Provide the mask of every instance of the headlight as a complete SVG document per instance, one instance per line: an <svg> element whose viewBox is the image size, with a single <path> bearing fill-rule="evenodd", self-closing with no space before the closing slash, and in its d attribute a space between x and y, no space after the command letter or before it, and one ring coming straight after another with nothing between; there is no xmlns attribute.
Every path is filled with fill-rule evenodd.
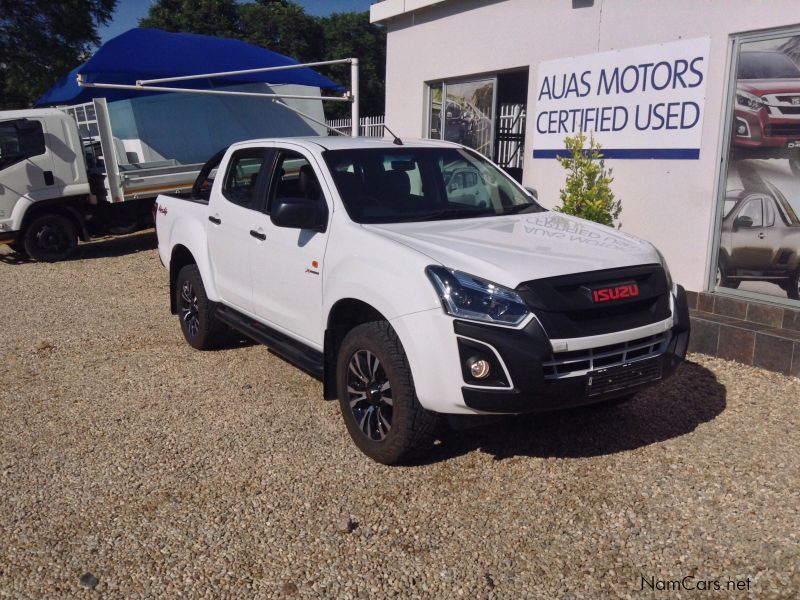
<svg viewBox="0 0 800 600"><path fill-rule="evenodd" d="M468 274L438 266L427 266L426 272L441 300L443 308L447 314L464 319L514 326L522 322L529 312L523 300L515 291Z"/></svg>
<svg viewBox="0 0 800 600"><path fill-rule="evenodd" d="M736 91L736 102L738 106L748 109L752 111L756 111L763 107L766 104L762 98L743 91Z"/></svg>
<svg viewBox="0 0 800 600"><path fill-rule="evenodd" d="M666 277L669 291L671 291L673 287L673 281L666 260L661 252L656 248L655 248L660 260L660 262L664 270Z"/></svg>

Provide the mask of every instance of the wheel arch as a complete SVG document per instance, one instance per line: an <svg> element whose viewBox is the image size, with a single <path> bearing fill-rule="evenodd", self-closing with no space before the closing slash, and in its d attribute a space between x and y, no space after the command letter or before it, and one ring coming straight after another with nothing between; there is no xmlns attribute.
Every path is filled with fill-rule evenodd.
<svg viewBox="0 0 800 600"><path fill-rule="evenodd" d="M49 200L34 202L26 209L21 221L19 232L19 239L23 238L28 227L36 218L50 214L60 215L65 217L71 221L78 232L79 238L83 241L89 241L90 237L82 211L79 209L84 198L80 196L68 198L60 198Z"/></svg>
<svg viewBox="0 0 800 600"><path fill-rule="evenodd" d="M342 342L349 331L355 327L364 323L379 321L390 321L379 310L366 302L353 298L343 298L334 303L328 314L325 332L323 358L324 362L323 397L327 400L337 399L336 369L338 352Z"/></svg>

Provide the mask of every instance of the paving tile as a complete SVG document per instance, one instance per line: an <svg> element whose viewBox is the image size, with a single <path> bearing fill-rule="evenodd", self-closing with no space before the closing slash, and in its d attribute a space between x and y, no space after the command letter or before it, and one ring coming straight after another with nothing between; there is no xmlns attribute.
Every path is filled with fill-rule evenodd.
<svg viewBox="0 0 800 600"><path fill-rule="evenodd" d="M753 365L761 367L773 371L785 374L790 374L792 366L792 356L795 343L788 339L756 333L753 358Z"/></svg>
<svg viewBox="0 0 800 600"><path fill-rule="evenodd" d="M698 294L697 309L704 312L713 313L714 311L714 304L715 296L712 294L706 292L702 292Z"/></svg>
<svg viewBox="0 0 800 600"><path fill-rule="evenodd" d="M798 342L800 342L800 331L794 331L789 329L775 328L769 328L761 330L761 334L787 339Z"/></svg>
<svg viewBox="0 0 800 600"><path fill-rule="evenodd" d="M691 291L686 291L687 302L690 310L697 308L698 298L698 293Z"/></svg>
<svg viewBox="0 0 800 600"><path fill-rule="evenodd" d="M718 323L710 321L692 319L690 339L688 351L706 354L712 356L716 356L719 336L720 326Z"/></svg>
<svg viewBox="0 0 800 600"><path fill-rule="evenodd" d="M717 356L724 359L733 360L750 365L753 363L754 346L756 331L724 325L720 325L719 338Z"/></svg>
<svg viewBox="0 0 800 600"><path fill-rule="evenodd" d="M757 302L748 302L746 320L778 328L782 327L784 315L784 309L781 307L773 306Z"/></svg>
<svg viewBox="0 0 800 600"><path fill-rule="evenodd" d="M740 319L746 319L748 302L733 298L722 296L717 296L714 303L714 313L719 315L728 316Z"/></svg>
<svg viewBox="0 0 800 600"><path fill-rule="evenodd" d="M788 308L784 308L784 313L782 327L785 329L791 329L796 331L800 331L800 311Z"/></svg>

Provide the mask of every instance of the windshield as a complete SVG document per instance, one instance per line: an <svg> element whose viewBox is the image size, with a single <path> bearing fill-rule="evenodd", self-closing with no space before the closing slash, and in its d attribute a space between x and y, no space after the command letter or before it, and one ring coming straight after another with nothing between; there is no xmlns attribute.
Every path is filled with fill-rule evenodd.
<svg viewBox="0 0 800 600"><path fill-rule="evenodd" d="M741 52L739 60L738 79L771 79L800 78L800 68L788 57L784 54L776 52Z"/></svg>
<svg viewBox="0 0 800 600"><path fill-rule="evenodd" d="M504 173L476 153L460 148L409 148L397 147L326 151L324 156L351 220L360 223L388 223L481 217L544 211L529 194L523 191Z"/></svg>

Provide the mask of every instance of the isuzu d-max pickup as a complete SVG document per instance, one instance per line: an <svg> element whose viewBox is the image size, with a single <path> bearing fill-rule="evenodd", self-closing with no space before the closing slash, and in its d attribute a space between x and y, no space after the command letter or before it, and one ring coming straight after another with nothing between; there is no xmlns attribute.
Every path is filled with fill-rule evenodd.
<svg viewBox="0 0 800 600"><path fill-rule="evenodd" d="M441 416L514 414L620 400L669 376L685 356L689 334L689 316L684 288L673 283L663 257L651 244L610 228L543 209L533 196L488 160L466 147L443 142L320 137L260 140L234 144L218 160L201 170L192 200L159 195L156 210L160 258L169 271L171 307L189 344L201 350L222 344L232 329L244 334L323 381L324 398L338 399L347 429L356 445L370 457L387 465L405 461L430 449ZM446 184L459 171L477 172L481 203Z"/></svg>

